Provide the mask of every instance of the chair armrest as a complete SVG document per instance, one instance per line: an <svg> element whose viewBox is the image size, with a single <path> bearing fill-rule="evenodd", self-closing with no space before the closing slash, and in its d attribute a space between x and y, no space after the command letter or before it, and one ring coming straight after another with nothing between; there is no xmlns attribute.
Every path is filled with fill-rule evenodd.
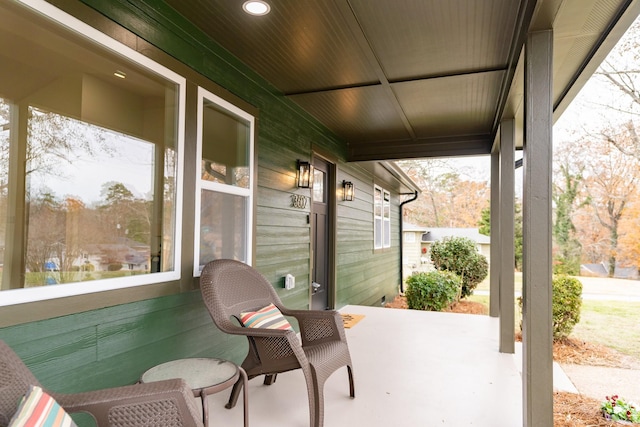
<svg viewBox="0 0 640 427"><path fill-rule="evenodd" d="M242 335L250 337L269 338L275 337L279 337L283 338L287 336L287 333L291 332L291 335L295 337L295 332L286 330L273 329L263 328L252 328L240 326L232 325L228 325L223 329L221 328L224 332L235 335Z"/></svg>
<svg viewBox="0 0 640 427"><path fill-rule="evenodd" d="M330 341L346 341L346 337L344 329L344 324L341 316L336 310L289 310L283 307L281 310L283 314L295 317L300 327L300 332L303 344L303 346L317 344Z"/></svg>
<svg viewBox="0 0 640 427"><path fill-rule="evenodd" d="M125 425L130 427L156 425L191 427L203 427L201 416L192 391L183 379L167 380L72 394L51 394L58 403L69 413L80 412L88 412L95 418L99 427L109 426L112 419L118 425Z"/></svg>
<svg viewBox="0 0 640 427"><path fill-rule="evenodd" d="M251 328L234 325L230 323L223 326L219 328L227 333L237 335L243 335L250 339L250 345L252 345L258 356L263 362L270 359L279 359L294 355L300 364L308 363L300 341L295 331L264 328Z"/></svg>

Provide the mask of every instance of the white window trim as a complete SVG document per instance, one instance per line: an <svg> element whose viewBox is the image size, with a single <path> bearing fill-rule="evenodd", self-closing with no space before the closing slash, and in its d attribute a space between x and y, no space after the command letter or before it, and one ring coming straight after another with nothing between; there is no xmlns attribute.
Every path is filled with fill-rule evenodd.
<svg viewBox="0 0 640 427"><path fill-rule="evenodd" d="M17 0L17 1L75 33L80 39L84 38L96 42L119 56L135 62L144 67L149 71L178 84L178 101L177 156L178 160L176 182L176 203L174 241L174 270L172 271L85 282L69 283L61 285L14 289L0 291L0 307L39 301L120 289L176 280L180 280L181 252L179 242L181 242L182 218L184 146L184 132L186 96L186 79L182 76L161 65L61 10L42 0Z"/></svg>
<svg viewBox="0 0 640 427"><path fill-rule="evenodd" d="M383 239L383 243L382 248L390 248L391 246L391 196L389 191L383 189L382 206L382 211ZM389 216L387 219L385 216L385 208L388 204L389 210ZM388 222L388 227L384 225Z"/></svg>
<svg viewBox="0 0 640 427"><path fill-rule="evenodd" d="M374 184L373 216L374 218L374 250L379 250L386 249L391 247L390 230L390 216L388 219L384 217L385 198L386 195L389 199L388 203L390 209L390 192L382 187ZM376 209L375 192L380 190L381 194L381 204L380 208L381 216L376 216ZM377 220L380 220L380 226L382 235L380 241L381 245L376 247L377 237L375 224ZM385 229L389 230L389 235L388 244L385 244ZM389 228L385 227L385 223L389 223Z"/></svg>
<svg viewBox="0 0 640 427"><path fill-rule="evenodd" d="M197 144L195 173L196 177L194 237L194 266L193 273L196 278L202 274L199 261L200 255L201 201L201 194L203 189L231 195L246 197L247 209L247 215L246 243L246 263L251 265L253 246L253 193L255 177L254 166L255 117L225 100L201 87L198 87L197 108ZM226 184L202 180L201 175L203 124L203 109L204 99L214 103L223 109L247 121L250 127L249 136L249 187L245 188Z"/></svg>

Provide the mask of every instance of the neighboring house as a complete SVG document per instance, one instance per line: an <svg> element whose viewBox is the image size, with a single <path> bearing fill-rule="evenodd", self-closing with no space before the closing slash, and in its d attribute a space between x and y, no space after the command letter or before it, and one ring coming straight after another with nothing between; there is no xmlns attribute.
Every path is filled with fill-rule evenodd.
<svg viewBox="0 0 640 427"><path fill-rule="evenodd" d="M446 238L457 237L467 238L475 242L476 242L479 252L486 257L488 262L490 262L490 237L479 233L478 228L429 228L428 231L421 236L421 248L424 255L430 262L430 247L433 242L442 240Z"/></svg>
<svg viewBox="0 0 640 427"><path fill-rule="evenodd" d="M419 226L405 222L403 224L403 239L402 248L403 260L402 264L403 272L402 277L405 279L415 272L422 271L422 268L426 261L425 254L422 253L422 247L421 243L422 235L427 231L426 227Z"/></svg>
<svg viewBox="0 0 640 427"><path fill-rule="evenodd" d="M433 264L430 258L430 247L433 242L452 237L463 237L468 238L477 243L478 251L486 257L488 262L490 261L490 237L479 233L477 228L438 228L424 227L409 223L403 223L403 280L415 272L421 272L433 270Z"/></svg>
<svg viewBox="0 0 640 427"><path fill-rule="evenodd" d="M580 276L597 277L608 277L608 266L604 263L596 263L594 264L582 264L580 268ZM640 275L637 267L628 267L616 266L613 278L637 280L640 278Z"/></svg>

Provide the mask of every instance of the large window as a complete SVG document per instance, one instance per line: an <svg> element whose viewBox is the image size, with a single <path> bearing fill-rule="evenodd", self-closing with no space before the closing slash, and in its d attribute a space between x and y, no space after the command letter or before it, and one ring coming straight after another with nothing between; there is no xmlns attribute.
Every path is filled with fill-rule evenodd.
<svg viewBox="0 0 640 427"><path fill-rule="evenodd" d="M390 248L390 193L379 186L374 186L374 249Z"/></svg>
<svg viewBox="0 0 640 427"><path fill-rule="evenodd" d="M5 305L178 279L180 218L177 209L180 204L184 91L185 79L44 2L36 0L22 0L0 4L0 195L0 219L1 305Z"/></svg>
<svg viewBox="0 0 640 427"><path fill-rule="evenodd" d="M194 274L198 276L206 263L215 259L226 258L239 260L251 264L252 232L252 200L254 181L253 171L254 117L200 87L198 101L198 157L200 165L197 175L198 188L196 194L195 246L194 250L195 256Z"/></svg>

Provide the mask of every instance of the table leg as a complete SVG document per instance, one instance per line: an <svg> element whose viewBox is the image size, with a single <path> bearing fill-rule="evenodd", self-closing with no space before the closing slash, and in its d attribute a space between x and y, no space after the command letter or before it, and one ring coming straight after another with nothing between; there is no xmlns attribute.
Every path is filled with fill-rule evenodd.
<svg viewBox="0 0 640 427"><path fill-rule="evenodd" d="M248 379L247 375L245 371L242 367L239 366L238 368L242 377L243 385L243 393L244 415L244 427L248 427Z"/></svg>
<svg viewBox="0 0 640 427"><path fill-rule="evenodd" d="M202 403L203 421L204 427L208 427L208 414L207 395L204 389L200 389L200 395Z"/></svg>

